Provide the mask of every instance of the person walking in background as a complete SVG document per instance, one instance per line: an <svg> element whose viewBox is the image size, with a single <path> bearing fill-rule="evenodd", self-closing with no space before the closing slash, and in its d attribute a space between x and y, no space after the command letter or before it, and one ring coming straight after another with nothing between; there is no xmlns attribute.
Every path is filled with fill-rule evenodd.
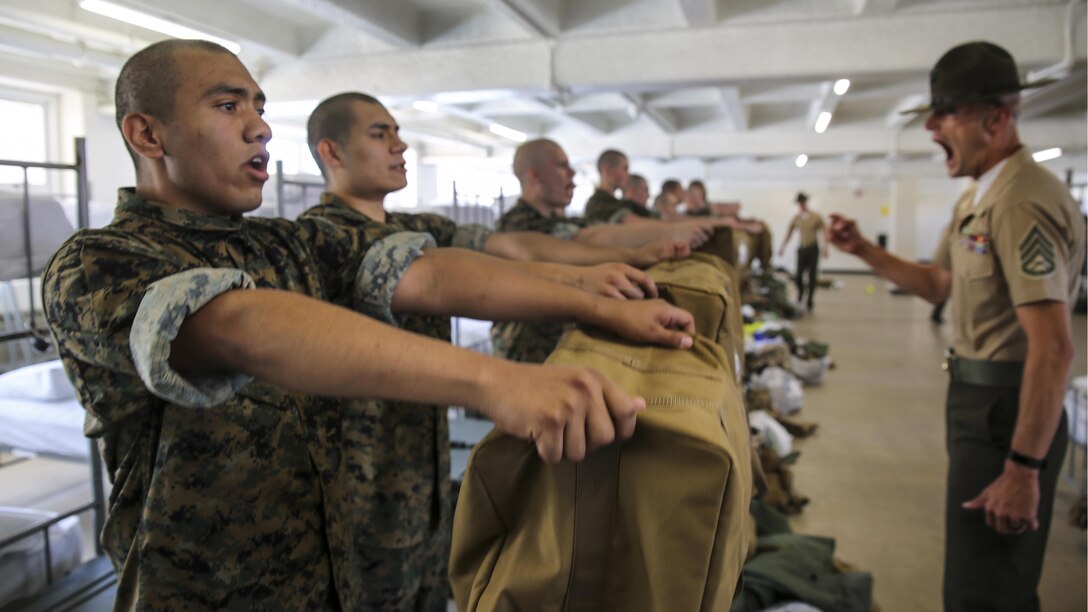
<svg viewBox="0 0 1088 612"><path fill-rule="evenodd" d="M810 313L814 307L814 294L817 282L818 264L821 253L821 236L825 226L822 217L808 209L808 195L799 191L795 200L800 210L791 221L778 253L782 255L795 230L799 232L800 241L797 253L797 263L795 275L799 304L804 304ZM826 241L822 248L822 255L826 258L828 253ZM807 302L806 298L806 285L807 287Z"/></svg>

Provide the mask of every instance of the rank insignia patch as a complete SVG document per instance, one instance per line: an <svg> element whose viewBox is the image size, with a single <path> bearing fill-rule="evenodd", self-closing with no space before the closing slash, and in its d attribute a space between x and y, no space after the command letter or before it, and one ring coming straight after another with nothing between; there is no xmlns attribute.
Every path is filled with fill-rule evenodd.
<svg viewBox="0 0 1088 612"><path fill-rule="evenodd" d="M1032 277L1040 277L1047 276L1055 270L1055 249L1053 244L1047 236L1038 228L1037 224L1033 224L1018 246L1020 258L1021 271L1026 275Z"/></svg>

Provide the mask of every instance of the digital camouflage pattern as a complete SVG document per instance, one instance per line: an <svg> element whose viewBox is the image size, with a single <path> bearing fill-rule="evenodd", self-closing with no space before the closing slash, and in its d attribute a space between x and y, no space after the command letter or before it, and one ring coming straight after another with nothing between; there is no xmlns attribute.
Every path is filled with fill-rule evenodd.
<svg viewBox="0 0 1088 612"><path fill-rule="evenodd" d="M574 239L579 232L590 224L586 219L561 216L544 216L523 200L519 199L516 205L500 217L496 225L496 230L501 232L522 231L529 231L545 233L561 239Z"/></svg>
<svg viewBox="0 0 1088 612"><path fill-rule="evenodd" d="M360 560L361 598L352 602L352 610L446 610L448 595L447 570L452 511L451 504L447 407L380 400L344 400L345 467L348 476L342 484L353 510L351 518L352 541ZM357 228L376 239L400 231L429 233L440 247L459 246L481 251L491 231L481 226L460 226L445 217L432 214L386 213L386 223L380 223L350 208L344 201L326 192L318 205L303 213L303 218L320 217L347 228ZM396 317L402 329L450 342L449 318L408 315ZM347 306L352 296L332 296ZM355 291L369 293L364 281Z"/></svg>
<svg viewBox="0 0 1088 612"><path fill-rule="evenodd" d="M587 201L584 214L585 219L592 222L609 223L620 223L629 213L641 217L649 218L653 215L650 210L633 201L617 198L612 194L597 188L594 193Z"/></svg>
<svg viewBox="0 0 1088 612"><path fill-rule="evenodd" d="M132 352L150 349L130 344L130 329L150 284L186 272L213 269L242 270L258 288L287 290L321 298L345 292L357 276L365 248L364 237L315 218L298 222L274 219L209 216L148 202L129 190L122 190L113 223L102 229L80 231L62 246L43 273L43 304L62 359L87 412L86 435L97 439L113 486L102 544L119 572L117 609L320 609L337 607L336 590L349 594L352 554L346 547L348 509L329 495L341 465L341 428L337 403L290 393L255 379L233 397L211 408L193 408L153 395L137 374ZM161 334L173 335L181 321L174 321Z"/></svg>
<svg viewBox="0 0 1088 612"><path fill-rule="evenodd" d="M491 329L492 346L496 355L515 361L542 364L554 348L565 331L570 328L569 324L549 322L495 322ZM497 224L497 231L505 232L530 231L544 233L563 239L572 239L580 230L588 225L586 220L559 216L545 217L520 198L517 205L501 217Z"/></svg>

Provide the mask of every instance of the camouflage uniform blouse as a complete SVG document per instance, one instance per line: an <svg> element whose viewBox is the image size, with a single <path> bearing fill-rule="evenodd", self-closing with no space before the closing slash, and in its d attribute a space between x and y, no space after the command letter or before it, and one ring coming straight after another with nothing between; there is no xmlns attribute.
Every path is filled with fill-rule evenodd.
<svg viewBox="0 0 1088 612"><path fill-rule="evenodd" d="M594 193L587 201L584 214L586 219L593 222L614 223L620 223L628 215L633 214L640 217L652 218L653 214L649 209L630 200L616 198L614 195L601 189L596 189Z"/></svg>
<svg viewBox="0 0 1088 612"><path fill-rule="evenodd" d="M447 407L381 400L342 400L345 476L337 489L350 509L351 542L360 559L399 559L395 562L371 562L357 570L351 580L360 580L350 599L352 609L399 609L411 597L403 592L424 579L428 569L435 569L445 582L451 520L450 495L450 452ZM373 239L401 231L429 233L439 247L459 247L481 250L491 231L479 225L458 225L444 217L432 214L387 213L384 224L355 211L330 192L321 195L320 204L304 212L301 218L322 218L344 228L356 228ZM450 318L412 315L394 315L401 329L450 342ZM334 302L350 305L353 291L331 296ZM401 557L377 553L374 549L404 549ZM441 568L426 568L428 558L440 560ZM441 554L430 554L429 548L441 548ZM446 609L444 589L440 609Z"/></svg>
<svg viewBox="0 0 1088 612"><path fill-rule="evenodd" d="M62 359L87 412L85 433L97 439L113 485L102 541L120 576L116 609L332 609L351 553L345 549L343 509L323 499L341 462L337 403L296 395L243 375L182 376L168 367L169 345L186 316L219 294L237 288L282 289L321 298L357 284L356 275L380 286L368 306L379 317L389 306L381 302L430 238L405 233L367 250L363 236L317 219L294 223L278 219L210 216L148 202L130 190L122 190L113 223L103 229L79 231L56 252L42 277L45 311Z"/></svg>
<svg viewBox="0 0 1088 612"><path fill-rule="evenodd" d="M508 359L521 362L542 363L552 351L567 328L566 324L546 322L496 322L491 328L491 339L496 354ZM526 202L519 199L518 203L501 217L497 224L498 231L532 231L544 233L563 239L573 239L581 229L588 226L587 220L560 216L545 217Z"/></svg>

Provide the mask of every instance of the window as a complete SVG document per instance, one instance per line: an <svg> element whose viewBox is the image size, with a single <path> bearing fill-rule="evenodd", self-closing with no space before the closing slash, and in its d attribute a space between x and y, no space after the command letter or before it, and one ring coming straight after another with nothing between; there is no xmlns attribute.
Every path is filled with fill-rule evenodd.
<svg viewBox="0 0 1088 612"><path fill-rule="evenodd" d="M48 162L48 140L47 105L43 103L0 98L0 133L5 134L0 140L0 159L16 161ZM22 169L17 167L0 167L0 185L22 185L24 178ZM45 169L28 169L27 179L31 185L44 186L47 180Z"/></svg>

